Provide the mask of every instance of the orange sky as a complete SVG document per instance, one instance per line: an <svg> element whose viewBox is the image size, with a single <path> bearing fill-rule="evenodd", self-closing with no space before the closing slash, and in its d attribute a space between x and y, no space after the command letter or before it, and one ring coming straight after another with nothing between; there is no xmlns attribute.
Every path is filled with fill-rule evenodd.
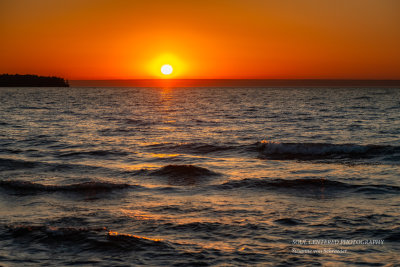
<svg viewBox="0 0 400 267"><path fill-rule="evenodd" d="M400 79L400 1L396 0L231 0L146 0L141 1L115 0L0 0L0 73L11 73L49 75L56 75L71 79L116 79L161 78L160 68L162 64L170 64L174 67L173 78L332 78L369 79Z"/></svg>

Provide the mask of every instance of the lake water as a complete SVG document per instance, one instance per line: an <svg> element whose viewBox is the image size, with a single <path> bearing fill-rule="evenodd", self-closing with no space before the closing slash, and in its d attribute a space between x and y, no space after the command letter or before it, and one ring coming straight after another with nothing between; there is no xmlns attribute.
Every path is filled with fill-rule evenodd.
<svg viewBox="0 0 400 267"><path fill-rule="evenodd" d="M144 265L149 266L233 266L324 265L328 266L353 265L390 266L399 262L398 250L400 237L400 90L396 88L193 88L0 88L0 265L43 266L85 265L112 266Z"/></svg>

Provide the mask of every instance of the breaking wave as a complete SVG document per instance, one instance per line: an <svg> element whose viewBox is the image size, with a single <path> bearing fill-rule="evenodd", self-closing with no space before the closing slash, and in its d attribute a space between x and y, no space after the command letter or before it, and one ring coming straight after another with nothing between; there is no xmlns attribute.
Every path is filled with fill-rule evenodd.
<svg viewBox="0 0 400 267"><path fill-rule="evenodd" d="M377 184L368 185L356 184L352 184L336 181L320 178L308 178L306 179L297 179L293 180L277 179L243 179L241 180L229 181L217 186L220 189L235 189L239 188L258 189L285 190L306 191L319 189L323 188L326 193L334 191L349 191L357 193L392 193L396 194L400 193L400 187L396 186Z"/></svg>
<svg viewBox="0 0 400 267"><path fill-rule="evenodd" d="M293 159L303 160L324 159L343 159L347 158L356 159L371 158L379 156L395 156L395 154L400 153L400 147L395 146L373 145L340 144L320 143L284 143L268 141L263 141L257 143L257 148L262 156L268 159L288 160Z"/></svg>

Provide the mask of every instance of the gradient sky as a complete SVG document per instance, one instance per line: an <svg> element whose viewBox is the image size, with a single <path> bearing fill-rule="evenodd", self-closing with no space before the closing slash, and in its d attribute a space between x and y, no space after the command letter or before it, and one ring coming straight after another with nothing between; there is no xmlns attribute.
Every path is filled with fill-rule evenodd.
<svg viewBox="0 0 400 267"><path fill-rule="evenodd" d="M127 1L113 0L0 0L0 73L11 73L49 75L56 75L71 79L114 79L161 78L160 68L162 64L171 64L174 68L173 78L284 78L400 79L400 1L396 0L245 0L195 0L191 1L165 0Z"/></svg>

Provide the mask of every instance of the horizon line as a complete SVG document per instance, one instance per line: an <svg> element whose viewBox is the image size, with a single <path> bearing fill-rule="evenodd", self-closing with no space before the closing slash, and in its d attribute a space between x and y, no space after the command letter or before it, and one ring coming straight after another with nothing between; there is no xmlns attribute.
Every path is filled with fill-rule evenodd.
<svg viewBox="0 0 400 267"><path fill-rule="evenodd" d="M109 78L103 79L95 78L93 79L69 79L67 80L74 81L97 81L120 80L161 80L165 81L172 80L330 80L345 81L349 80L362 81L400 81L400 78L392 79L385 78L385 79L380 78L378 79L374 78L370 79L356 78Z"/></svg>
<svg viewBox="0 0 400 267"><path fill-rule="evenodd" d="M400 85L400 79L225 79L193 79L185 78L177 79L173 78L169 79L157 78L152 79L102 79L68 80L71 87L211 87L215 86L220 87L260 87L264 86L271 87L286 87L291 86L295 87L312 86L347 86L351 87L366 86L386 86L396 87Z"/></svg>

